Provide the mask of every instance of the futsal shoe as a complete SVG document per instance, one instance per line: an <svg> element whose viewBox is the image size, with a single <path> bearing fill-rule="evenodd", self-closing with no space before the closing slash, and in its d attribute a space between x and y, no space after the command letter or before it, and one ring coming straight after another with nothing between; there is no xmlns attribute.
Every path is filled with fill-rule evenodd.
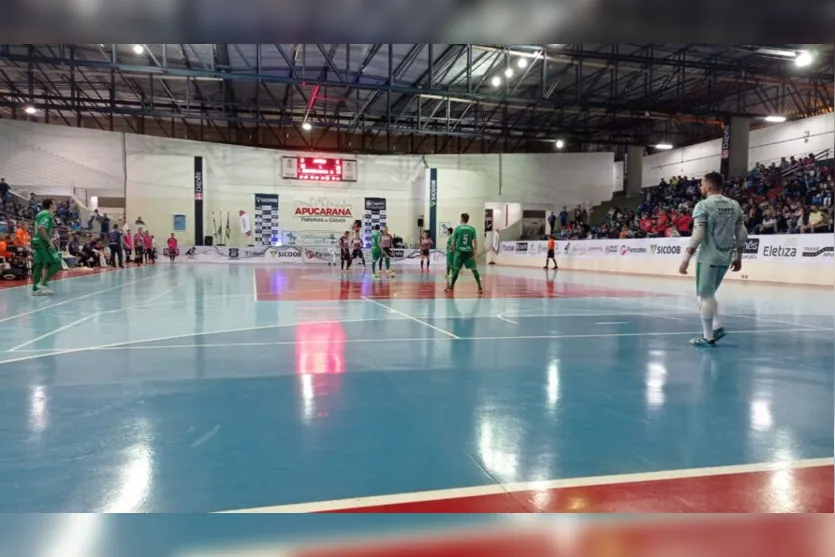
<svg viewBox="0 0 835 557"><path fill-rule="evenodd" d="M380 279L380 275L377 273L373 273L372 276L372 278L376 280L376 279Z"/></svg>
<svg viewBox="0 0 835 557"><path fill-rule="evenodd" d="M716 344L716 339L708 339L703 336L699 336L701 337L694 338L689 341L690 345L698 347L714 347Z"/></svg>
<svg viewBox="0 0 835 557"><path fill-rule="evenodd" d="M718 341L725 337L727 334L724 327L719 327L721 328L718 328L713 331L713 335L714 341Z"/></svg>

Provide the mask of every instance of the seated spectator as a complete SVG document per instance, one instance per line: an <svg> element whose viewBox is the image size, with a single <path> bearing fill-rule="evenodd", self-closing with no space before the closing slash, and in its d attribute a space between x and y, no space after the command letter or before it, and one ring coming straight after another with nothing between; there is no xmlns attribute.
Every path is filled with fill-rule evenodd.
<svg viewBox="0 0 835 557"><path fill-rule="evenodd" d="M0 199L4 204L8 202L11 198L11 190L9 185L4 178L0 178Z"/></svg>

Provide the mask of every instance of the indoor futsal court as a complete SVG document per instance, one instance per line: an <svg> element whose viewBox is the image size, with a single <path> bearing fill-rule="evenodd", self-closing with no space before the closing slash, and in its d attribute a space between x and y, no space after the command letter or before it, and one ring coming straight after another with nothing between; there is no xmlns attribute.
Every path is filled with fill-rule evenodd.
<svg viewBox="0 0 835 557"><path fill-rule="evenodd" d="M0 289L0 408L0 512L210 512L221 511L354 512L831 512L833 507L833 299L831 289L726 283L718 295L729 336L711 350L687 345L700 327L692 281L510 268L483 268L486 294L479 299L472 276L463 273L454 296L445 295L441 273L397 268L397 278L374 281L360 270L346 275L326 267L177 263L76 277L53 283L54 298L31 298L27 287Z"/></svg>

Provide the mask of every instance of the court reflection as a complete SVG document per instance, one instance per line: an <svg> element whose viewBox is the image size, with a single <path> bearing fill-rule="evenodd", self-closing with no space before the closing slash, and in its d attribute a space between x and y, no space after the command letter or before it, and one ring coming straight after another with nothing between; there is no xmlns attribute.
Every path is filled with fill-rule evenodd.
<svg viewBox="0 0 835 557"><path fill-rule="evenodd" d="M309 323L298 325L296 329L295 346L295 371L299 378L299 382L302 422L309 424L318 418L326 418L329 413L327 403L322 400L340 393L341 377L345 370L345 343L347 336L340 323Z"/></svg>

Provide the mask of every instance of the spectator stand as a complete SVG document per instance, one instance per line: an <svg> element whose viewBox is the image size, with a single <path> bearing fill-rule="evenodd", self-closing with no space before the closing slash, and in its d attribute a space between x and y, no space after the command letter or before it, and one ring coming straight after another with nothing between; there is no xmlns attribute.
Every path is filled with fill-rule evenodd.
<svg viewBox="0 0 835 557"><path fill-rule="evenodd" d="M835 190L830 149L802 157L785 157L766 166L759 163L755 164L747 176L730 180L726 186L727 195L739 201L746 216L746 227L753 234L832 233L835 220L833 213ZM692 230L692 211L700 197L699 185L700 179L696 177L673 177L668 183L665 179L657 186L643 189L643 198L615 200L595 211L595 218L587 224L576 219L558 233L559 240L595 239L620 239L689 236Z"/></svg>

